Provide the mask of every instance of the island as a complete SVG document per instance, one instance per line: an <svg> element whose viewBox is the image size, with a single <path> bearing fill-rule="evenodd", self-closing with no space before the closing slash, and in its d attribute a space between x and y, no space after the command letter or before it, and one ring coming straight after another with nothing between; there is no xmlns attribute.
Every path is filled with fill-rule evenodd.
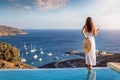
<svg viewBox="0 0 120 80"><path fill-rule="evenodd" d="M8 36L20 34L23 35L27 34L27 32L23 31L25 30L15 28L13 27L8 26L4 25L0 25L0 36Z"/></svg>

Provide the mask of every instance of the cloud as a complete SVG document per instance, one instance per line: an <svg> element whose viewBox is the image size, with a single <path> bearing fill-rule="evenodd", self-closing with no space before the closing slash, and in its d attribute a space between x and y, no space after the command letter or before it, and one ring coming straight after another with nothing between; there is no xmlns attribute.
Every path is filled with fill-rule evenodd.
<svg viewBox="0 0 120 80"><path fill-rule="evenodd" d="M24 6L24 9L30 10L32 8L29 6Z"/></svg>
<svg viewBox="0 0 120 80"><path fill-rule="evenodd" d="M21 8L26 10L30 10L32 8L30 6L18 4L19 3L14 3L15 6L19 8Z"/></svg>
<svg viewBox="0 0 120 80"><path fill-rule="evenodd" d="M64 8L66 5L68 1L69 0L36 0L36 2L35 2L39 10L51 10L55 9Z"/></svg>
<svg viewBox="0 0 120 80"><path fill-rule="evenodd" d="M22 5L17 3L15 3L13 4L17 7L22 7Z"/></svg>
<svg viewBox="0 0 120 80"><path fill-rule="evenodd" d="M12 3L17 9L21 9L30 10L31 8L32 7L25 4L23 6L24 1L22 0L7 0L7 1ZM29 0L29 2L30 2L30 1Z"/></svg>
<svg viewBox="0 0 120 80"><path fill-rule="evenodd" d="M44 10L42 11L53 10L63 8L64 8L69 0L32 0L27 2L29 3L25 3L25 1L23 0L8 0L6 1L11 2L15 7L16 5L16 8L29 10L33 8L37 10Z"/></svg>

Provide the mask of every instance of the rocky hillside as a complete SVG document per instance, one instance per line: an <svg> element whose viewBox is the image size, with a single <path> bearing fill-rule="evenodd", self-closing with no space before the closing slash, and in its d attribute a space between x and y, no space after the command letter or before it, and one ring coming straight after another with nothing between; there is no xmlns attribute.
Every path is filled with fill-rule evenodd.
<svg viewBox="0 0 120 80"><path fill-rule="evenodd" d="M30 66L26 64L19 62L16 64L12 62L10 62L0 59L0 69L34 69L35 67Z"/></svg>
<svg viewBox="0 0 120 80"><path fill-rule="evenodd" d="M4 42L0 42L0 69L14 69L18 68L16 69L21 68L34 68L26 64L20 62L21 60L20 56L19 58L20 52L20 50L13 46L11 46L11 45Z"/></svg>
<svg viewBox="0 0 120 80"><path fill-rule="evenodd" d="M7 36L11 35L24 34L28 34L23 30L22 30L8 26L0 25L0 36Z"/></svg>
<svg viewBox="0 0 120 80"><path fill-rule="evenodd" d="M81 52L74 51L70 51L69 54L72 55L79 55L83 57L83 58L74 59L70 60L60 61L47 64L40 67L38 68L67 68L82 67L86 67L85 60L85 53ZM118 53L108 53L107 51L105 54L103 50L102 54L100 50L100 53L96 53L97 58L95 59L97 59L96 62L96 66L93 67L107 67L107 63L110 62L119 62L120 64L120 54Z"/></svg>

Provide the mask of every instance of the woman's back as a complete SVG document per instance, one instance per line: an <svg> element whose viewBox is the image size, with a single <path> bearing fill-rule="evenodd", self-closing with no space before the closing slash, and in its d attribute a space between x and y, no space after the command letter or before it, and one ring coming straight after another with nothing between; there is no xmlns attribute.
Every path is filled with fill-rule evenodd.
<svg viewBox="0 0 120 80"><path fill-rule="evenodd" d="M93 36L94 38L94 36L92 32L90 33L86 32L86 34L89 38L89 36Z"/></svg>
<svg viewBox="0 0 120 80"><path fill-rule="evenodd" d="M94 36L94 26L91 27L93 27L91 31L92 32L88 31L87 26L85 26L85 32L87 36Z"/></svg>
<svg viewBox="0 0 120 80"><path fill-rule="evenodd" d="M96 28L93 24L92 29L91 31L88 31L88 27L86 26L84 26L85 32L89 35L91 35L95 37L96 35L97 37L98 32L99 34L100 29L96 29Z"/></svg>

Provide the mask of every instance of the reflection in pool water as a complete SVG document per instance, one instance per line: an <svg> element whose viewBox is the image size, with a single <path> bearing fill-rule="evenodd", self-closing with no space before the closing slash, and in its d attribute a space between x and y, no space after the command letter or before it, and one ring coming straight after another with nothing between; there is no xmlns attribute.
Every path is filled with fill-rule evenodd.
<svg viewBox="0 0 120 80"><path fill-rule="evenodd" d="M93 71L88 70L87 73L86 80L96 80L96 73L97 72Z"/></svg>

